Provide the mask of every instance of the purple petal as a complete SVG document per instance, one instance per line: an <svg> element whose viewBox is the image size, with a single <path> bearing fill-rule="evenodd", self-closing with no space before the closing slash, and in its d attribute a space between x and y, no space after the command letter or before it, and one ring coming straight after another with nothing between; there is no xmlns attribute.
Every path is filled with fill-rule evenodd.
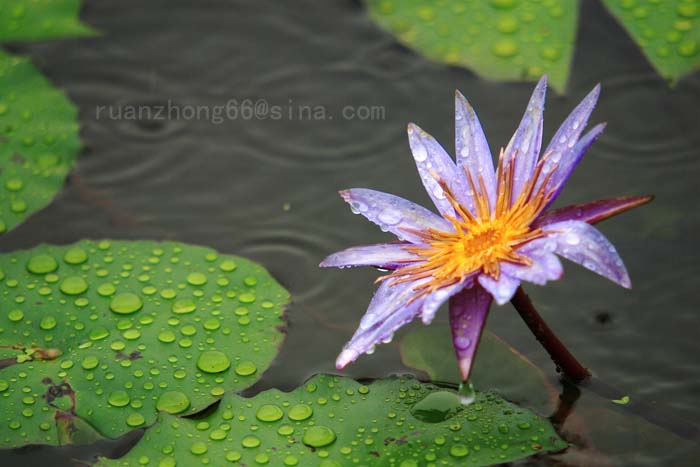
<svg viewBox="0 0 700 467"><path fill-rule="evenodd" d="M551 252L553 247L551 240L545 239L539 239L530 242L517 250L519 254L529 257L533 263L530 266L505 262L501 262L501 271L508 276L522 281L524 280L535 284L542 285L551 280L556 280L560 279L563 273L561 262L557 256Z"/></svg>
<svg viewBox="0 0 700 467"><path fill-rule="evenodd" d="M600 91L600 85L596 85L593 89L570 114L562 124L555 134L544 152L550 164L556 164L561 167L557 170L557 175L552 177L552 187L557 186L559 192L562 185L587 149L602 131L604 127L599 125L590 132L581 140L581 144L577 145L578 139L586 125L597 101ZM542 171L541 178L546 176L546 171Z"/></svg>
<svg viewBox="0 0 700 467"><path fill-rule="evenodd" d="M552 223L568 220L575 220L582 221L593 224L647 203L653 199L653 196L636 196L599 200L577 205L572 205L543 213L535 220L532 226L534 228L542 227Z"/></svg>
<svg viewBox="0 0 700 467"><path fill-rule="evenodd" d="M437 311L444 302L464 288L473 286L473 277L470 277L453 285L441 288L426 297L421 313L422 322L427 325L431 323Z"/></svg>
<svg viewBox="0 0 700 467"><path fill-rule="evenodd" d="M552 190L554 194L547 205L548 206L557 198L567 180L589 148L602 133L606 126L604 123L597 125L580 139L570 151L564 153L554 169L552 174L547 182L546 189L547 194ZM542 172L536 185L538 190L554 163L554 155L545 162Z"/></svg>
<svg viewBox="0 0 700 467"><path fill-rule="evenodd" d="M462 380L467 381L471 371L475 355L491 302L491 295L476 283L473 288L466 288L450 299L449 314L453 343L458 361Z"/></svg>
<svg viewBox="0 0 700 467"><path fill-rule="evenodd" d="M341 196L350 204L353 212L361 214L379 226L382 230L391 232L401 239L420 244L421 238L407 230L425 230L430 228L443 231L452 231L453 227L449 222L423 207L397 196L373 190L360 188L340 191Z"/></svg>
<svg viewBox="0 0 700 467"><path fill-rule="evenodd" d="M406 251L405 247L411 244L402 242L352 247L332 254L322 261L319 266L322 267L337 267L341 268L359 266L372 266L384 269L395 269L406 265L420 257Z"/></svg>
<svg viewBox="0 0 700 467"><path fill-rule="evenodd" d="M336 368L341 369L358 358L363 353L371 352L377 344L389 341L397 329L414 319L418 314L423 304L423 299L418 299L407 305L408 300L415 294L414 287L423 282L406 282L393 285L391 279L382 283L375 294L357 330L350 341L346 345L336 361Z"/></svg>
<svg viewBox="0 0 700 467"><path fill-rule="evenodd" d="M585 222L579 221L564 221L547 225L543 230L552 232L547 238L555 242L554 251L558 254L626 288L631 288L631 281L622 260L614 247L601 232Z"/></svg>
<svg viewBox="0 0 700 467"><path fill-rule="evenodd" d="M442 215L455 216L454 210L436 179L438 177L445 182L460 203L467 205L465 175L458 170L454 162L438 142L430 135L415 124L408 124L408 131L409 142L418 171L427 192Z"/></svg>
<svg viewBox="0 0 700 467"><path fill-rule="evenodd" d="M499 305L502 305L508 302L512 297L520 284L520 280L510 276L501 271L498 280L493 279L492 277L486 274L481 274L478 276L478 280L482 287L490 293Z"/></svg>
<svg viewBox="0 0 700 467"><path fill-rule="evenodd" d="M532 176L534 171L541 146L544 104L547 84L547 77L543 75L534 90L520 124L510 141L504 152L504 168L510 163L514 163L513 200L517 199L523 187Z"/></svg>
<svg viewBox="0 0 700 467"><path fill-rule="evenodd" d="M461 93L456 90L455 95L455 137L457 169L465 170L469 172L480 194L487 195L492 211L496 203L496 181L492 156L483 130L474 110ZM466 207L474 214L475 210L474 201L470 187L468 187ZM481 193L481 188L479 184L479 178L483 179L487 193Z"/></svg>

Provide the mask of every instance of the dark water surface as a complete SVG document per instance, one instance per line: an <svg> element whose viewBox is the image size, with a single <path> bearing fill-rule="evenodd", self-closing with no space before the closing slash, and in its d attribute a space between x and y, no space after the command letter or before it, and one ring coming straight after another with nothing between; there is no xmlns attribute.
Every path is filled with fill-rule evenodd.
<svg viewBox="0 0 700 467"><path fill-rule="evenodd" d="M293 294L288 337L280 355L255 389L295 387L316 372L334 372L333 359L354 330L372 295L375 270L322 271L316 265L327 254L350 245L383 241L390 237L351 212L335 191L350 187L369 187L401 195L429 206L407 146L405 127L412 120L453 149L453 91L459 88L477 109L493 150L507 143L522 114L533 85L486 82L466 70L433 63L404 48L372 24L360 4L352 1L124 1L114 2L86 1L83 20L103 32L103 36L14 47L32 58L54 83L65 89L80 109L84 149L67 185L53 204L1 239L3 252L45 243L70 243L82 238L167 239L209 246L256 260L266 266ZM572 107L599 80L604 88L593 122L609 121L606 133L589 152L562 195L560 204L613 196L655 193L654 203L605 223L601 228L617 246L630 271L635 288L630 292L575 266L567 265L565 279L544 288L527 288L547 321L601 379L649 405L668 409L690 420L700 420L700 366L698 278L700 255L696 240L699 229L700 77L696 72L670 88L655 74L634 44L596 1L583 1L578 44L566 97L549 92L544 135L549 138ZM610 404L584 388L571 416L585 421L583 428L565 424L564 435L579 446L559 455L529 459L520 465L698 465L698 446L625 411L604 411ZM243 116L216 124L209 119L127 120L97 114L100 106L188 107L225 105L228 100L262 99L283 109L282 119ZM105 443L94 448L34 448L0 452L0 466L81 466L96 453L120 453L120 443ZM509 305L493 309L488 326L552 375L552 364ZM403 370L396 345L385 345L345 371L352 377L379 377ZM341 112L346 105L358 112L384 108L384 118L348 119ZM577 442L585 430L596 444ZM433 325L445 325L444 312Z"/></svg>

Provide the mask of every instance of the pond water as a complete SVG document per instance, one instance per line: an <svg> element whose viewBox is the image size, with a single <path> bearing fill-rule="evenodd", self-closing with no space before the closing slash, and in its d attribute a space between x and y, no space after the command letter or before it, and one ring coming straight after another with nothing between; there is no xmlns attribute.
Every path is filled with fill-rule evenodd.
<svg viewBox="0 0 700 467"><path fill-rule="evenodd" d="M476 108L494 151L506 143L519 121L533 84L486 82L467 70L435 64L404 48L371 22L359 1L216 1L206 2L124 0L120 2L87 1L81 18L102 32L101 36L10 47L29 56L55 84L66 90L79 109L84 149L64 190L50 206L1 239L3 252L45 243L70 243L83 238L165 239L209 246L261 262L292 294L288 335L280 356L251 392L273 387L291 390L317 372L334 372L334 358L355 329L372 295L375 270L328 271L316 268L324 255L351 245L383 241L390 237L351 213L336 191L348 187L368 187L393 193L429 206L407 146L406 123L414 121L452 149L454 89L460 89ZM629 269L634 287L630 292L568 263L564 280L528 291L548 322L599 379L665 413L661 426L649 423L629 409L602 416L603 399L584 387L570 417L586 420L586 429L597 442L560 454L525 459L521 465L697 465L698 445L669 433L683 420L700 421L700 369L696 288L700 250L695 249L700 219L697 200L700 169L700 77L696 72L670 88L655 73L632 42L596 0L583 4L576 53L566 96L550 92L545 115L545 138L550 137L570 110L596 82L602 82L602 97L592 121L608 121L608 128L575 172L560 199L561 204L623 195L656 194L655 202L599 226L618 248ZM80 448L32 448L0 452L0 465L82 466L96 454L116 455L136 437ZM509 304L493 308L488 327L554 377L553 365ZM404 371L396 344L388 344L346 369L345 375L369 379ZM240 105L223 123L212 117L189 118L183 113L198 106L225 106L231 100L256 103L257 117ZM109 106L180 110L182 118L136 120L107 114ZM564 437L574 442L581 433L564 425ZM279 106L281 118L275 118L266 106ZM433 325L446 325L446 312Z"/></svg>

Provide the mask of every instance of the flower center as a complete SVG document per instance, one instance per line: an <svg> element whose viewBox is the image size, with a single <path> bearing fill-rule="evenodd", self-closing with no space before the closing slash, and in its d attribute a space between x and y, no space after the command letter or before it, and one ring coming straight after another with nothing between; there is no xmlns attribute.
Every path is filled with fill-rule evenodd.
<svg viewBox="0 0 700 467"><path fill-rule="evenodd" d="M546 154L540 161L533 175L513 201L513 163L505 164L502 151L497 174L498 192L495 206L491 207L483 180L479 177L478 188L469 172L466 173L475 203L475 208L473 213L459 203L447 183L434 174L455 212L455 216L444 216L453 226L453 231L442 231L431 229L411 232L420 237L424 243L408 245L403 248L417 256L404 266L377 280L391 279L393 284L429 278L414 288L418 293L413 296L413 300L437 290L457 283L475 274L482 272L497 280L500 275L500 262L507 262L526 265L532 264L530 258L518 253L517 249L526 243L545 235L541 230L530 228L531 224L545 207L553 195L553 191L547 191L548 175L538 185L537 181L547 158Z"/></svg>

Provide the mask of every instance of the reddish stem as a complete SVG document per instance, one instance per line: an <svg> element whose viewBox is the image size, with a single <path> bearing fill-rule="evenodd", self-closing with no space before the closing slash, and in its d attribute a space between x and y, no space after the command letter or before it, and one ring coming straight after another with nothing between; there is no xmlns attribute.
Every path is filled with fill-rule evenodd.
<svg viewBox="0 0 700 467"><path fill-rule="evenodd" d="M544 321L533 305L530 299L520 286L516 292L511 301L518 312L529 328L548 353L555 364L558 371L562 372L565 377L574 383L578 384L589 378L591 374L572 354L553 332Z"/></svg>

